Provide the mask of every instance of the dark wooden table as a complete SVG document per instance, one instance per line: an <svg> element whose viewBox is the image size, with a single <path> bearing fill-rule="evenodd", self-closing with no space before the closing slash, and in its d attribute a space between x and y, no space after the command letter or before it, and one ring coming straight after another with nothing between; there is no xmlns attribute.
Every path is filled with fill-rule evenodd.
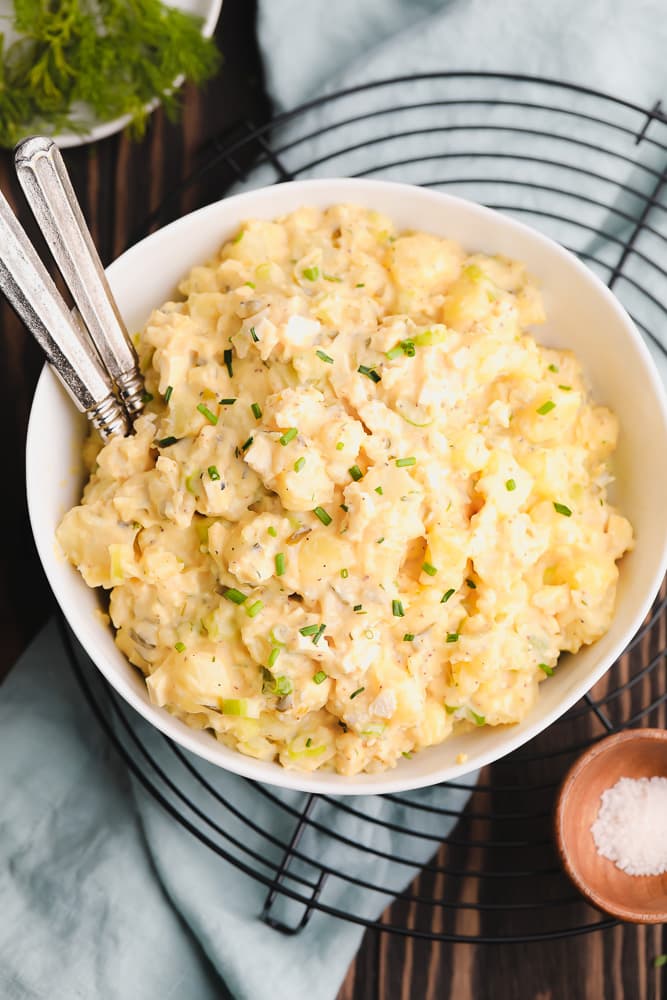
<svg viewBox="0 0 667 1000"><path fill-rule="evenodd" d="M341 991L339 1000L456 1000L621 1000L650 1000L667 994L665 970L654 969L653 958L667 949L661 929L625 926L568 940L526 945L481 946L474 944L434 944L369 931ZM186 87L181 121L170 124L160 109L153 114L146 136L141 142L132 142L124 135L113 136L97 144L65 151L66 162L104 262L110 262L129 244L146 216L200 164L212 140L243 118L262 120L270 113L254 38L254 4L248 0L225 0L217 34L225 62L217 78L200 92ZM0 314L1 345L0 393L7 480L4 507L6 521L0 577L0 610L3 636L0 677L4 676L54 609L53 599L36 554L27 514L24 484L24 451L29 408L42 361L41 353L4 302ZM220 179L209 175L174 198L168 210L173 217L221 196ZM13 204L33 239L38 240L15 180L10 152L0 153L0 187ZM459 891L463 899L475 899L475 879Z"/></svg>

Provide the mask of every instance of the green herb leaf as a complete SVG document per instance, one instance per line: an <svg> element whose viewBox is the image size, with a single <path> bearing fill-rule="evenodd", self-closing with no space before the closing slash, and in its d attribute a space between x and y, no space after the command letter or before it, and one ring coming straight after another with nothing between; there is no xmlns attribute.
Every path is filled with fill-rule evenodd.
<svg viewBox="0 0 667 1000"><path fill-rule="evenodd" d="M350 700L354 699L355 698L364 691L365 691L365 687L363 686L355 690L350 696Z"/></svg>
<svg viewBox="0 0 667 1000"><path fill-rule="evenodd" d="M545 415L555 408L556 404L552 400L548 400L536 409L536 412L541 415Z"/></svg>
<svg viewBox="0 0 667 1000"><path fill-rule="evenodd" d="M395 463L397 467L401 468L414 466L416 463L416 458L411 456L406 458L397 459Z"/></svg>
<svg viewBox="0 0 667 1000"><path fill-rule="evenodd" d="M444 593L440 603L447 603L451 597L455 592L454 588L450 588L447 592Z"/></svg>
<svg viewBox="0 0 667 1000"><path fill-rule="evenodd" d="M159 99L172 121L180 112L182 93L173 83L180 75L198 85L215 74L221 59L214 40L202 36L201 19L158 0L139 0L92 3L73 0L46 3L36 0L15 2L12 26L20 37L3 52L0 70L0 145L11 149L22 137L40 131L82 130L81 120L76 118L75 109L80 102L88 106L90 117L106 122L129 115L131 137L143 136L152 100Z"/></svg>
<svg viewBox="0 0 667 1000"><path fill-rule="evenodd" d="M314 266L313 267L305 268L302 273L304 278L310 281L314 281L318 279L320 273L318 267Z"/></svg>
<svg viewBox="0 0 667 1000"><path fill-rule="evenodd" d="M422 569L427 575L431 576L435 576L438 572L437 568L425 561L422 565Z"/></svg>
<svg viewBox="0 0 667 1000"><path fill-rule="evenodd" d="M547 676L553 676L554 672L553 668L541 662L538 666Z"/></svg>
<svg viewBox="0 0 667 1000"><path fill-rule="evenodd" d="M262 411L260 405L255 402L251 404L251 410L256 419L259 420L262 418Z"/></svg>
<svg viewBox="0 0 667 1000"><path fill-rule="evenodd" d="M348 469L350 475L354 481L359 481L363 476L363 474L358 466L359 465L354 465Z"/></svg>
<svg viewBox="0 0 667 1000"><path fill-rule="evenodd" d="M243 604L247 600L247 596L235 588L228 588L223 592L223 596L237 605Z"/></svg>
<svg viewBox="0 0 667 1000"><path fill-rule="evenodd" d="M570 517L572 514L572 510L564 504L554 501L553 505L556 512L564 516Z"/></svg>
<svg viewBox="0 0 667 1000"><path fill-rule="evenodd" d="M286 446L297 436L298 432L297 428L291 427L281 435L279 439L281 445Z"/></svg>
<svg viewBox="0 0 667 1000"><path fill-rule="evenodd" d="M215 426L218 421L218 417L203 403L199 403L196 408L203 415L208 422Z"/></svg>
<svg viewBox="0 0 667 1000"><path fill-rule="evenodd" d="M220 480L220 474L215 465L213 465L208 467L208 473L211 480L216 481Z"/></svg>
<svg viewBox="0 0 667 1000"><path fill-rule="evenodd" d="M166 390L164 394L164 400L165 404L168 404L172 395L173 391L173 386L169 385Z"/></svg>
<svg viewBox="0 0 667 1000"><path fill-rule="evenodd" d="M305 465L306 461L305 457L301 456L297 460L294 464L294 471L299 473Z"/></svg>
<svg viewBox="0 0 667 1000"><path fill-rule="evenodd" d="M313 511L313 512L324 525L327 526L332 522L332 518L321 506L317 506Z"/></svg>
<svg viewBox="0 0 667 1000"><path fill-rule="evenodd" d="M313 678L313 682L318 685L324 682L327 678L327 674L321 670L314 674Z"/></svg>
<svg viewBox="0 0 667 1000"><path fill-rule="evenodd" d="M316 350L316 355L319 359L328 364L334 364L334 359L329 355L321 350Z"/></svg>
<svg viewBox="0 0 667 1000"><path fill-rule="evenodd" d="M367 377L375 383L379 383L381 381L381 377L379 373L375 369L368 366L363 365L359 365L357 371Z"/></svg>
<svg viewBox="0 0 667 1000"><path fill-rule="evenodd" d="M275 557L275 563L276 575L279 576L283 575L286 571L286 558L284 553L278 553Z"/></svg>
<svg viewBox="0 0 667 1000"><path fill-rule="evenodd" d="M398 617L404 617L404 609L401 601L395 598L392 602L392 612L393 616Z"/></svg>

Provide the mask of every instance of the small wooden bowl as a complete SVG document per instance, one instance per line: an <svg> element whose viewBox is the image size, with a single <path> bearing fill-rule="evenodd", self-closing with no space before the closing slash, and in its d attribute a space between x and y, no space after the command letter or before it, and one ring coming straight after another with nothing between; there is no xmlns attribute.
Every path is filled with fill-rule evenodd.
<svg viewBox="0 0 667 1000"><path fill-rule="evenodd" d="M650 876L632 876L619 869L612 861L598 854L591 830L599 810L601 793L614 785L621 777L636 778L659 776L667 777L667 729L633 729L603 738L577 759L564 778L556 803L555 818L555 834L556 844L565 870L575 885L588 901L601 910L624 921L639 923L667 923L667 873Z"/></svg>

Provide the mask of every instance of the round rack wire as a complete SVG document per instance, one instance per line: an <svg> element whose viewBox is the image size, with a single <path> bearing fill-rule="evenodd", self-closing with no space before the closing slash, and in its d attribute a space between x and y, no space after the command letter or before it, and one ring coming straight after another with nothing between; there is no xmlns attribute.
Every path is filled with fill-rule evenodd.
<svg viewBox="0 0 667 1000"><path fill-rule="evenodd" d="M62 623L73 670L95 715L140 785L187 831L258 889L258 912L267 923L287 933L298 933L318 912L394 934L451 942L524 942L576 935L612 926L615 922L585 903L562 872L551 837L553 797L567 768L581 750L607 734L629 727L666 725L667 591L664 584L646 620L622 656L588 695L533 741L483 770L475 780L436 786L427 792L358 799L290 793L221 773L150 728L121 700L75 645ZM625 304L661 365L667 296L667 227L665 197L667 122L659 103L650 109L560 81L498 74L451 73L387 80L327 95L259 125L247 121L210 144L193 174L140 227L137 237L177 216L183 195L197 188L201 205L235 189L316 176L374 176L422 184L478 201L522 220L558 240L596 272Z"/></svg>

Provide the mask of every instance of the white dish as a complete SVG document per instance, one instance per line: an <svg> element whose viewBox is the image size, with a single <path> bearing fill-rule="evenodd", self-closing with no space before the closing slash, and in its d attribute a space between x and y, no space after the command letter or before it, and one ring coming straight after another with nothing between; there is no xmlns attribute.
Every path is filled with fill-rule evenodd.
<svg viewBox="0 0 667 1000"><path fill-rule="evenodd" d="M210 733L194 730L150 703L144 680L116 647L111 631L95 615L100 599L56 550L55 529L65 511L78 502L83 476L79 457L86 425L47 366L42 373L33 400L27 439L27 488L29 515L40 559L59 605L83 647L116 691L148 721L190 751L228 770L266 783L321 793L370 794L393 792L456 779L507 754L546 728L590 689L621 653L648 612L667 568L667 520L663 515L667 489L667 400L645 343L624 310L602 282L570 253L525 225L471 202L415 186L372 180L326 179L287 183L244 193L205 207L178 220L132 247L107 269L108 278L130 331L142 327L152 309L172 296L178 282L194 263L203 262L250 217L273 218L308 203L324 207L339 202L355 202L390 215L398 228L418 228L456 240L469 250L503 254L522 261L541 284L549 322L535 332L539 342L576 351L591 377L595 400L610 406L620 418L621 430L616 466L618 480L612 498L635 527L636 548L622 560L615 618L609 632L595 644L561 660L558 670L540 686L539 701L522 724L504 728L487 728L452 737L381 774L350 777L327 773L305 774L247 757L218 743Z"/></svg>
<svg viewBox="0 0 667 1000"><path fill-rule="evenodd" d="M122 116L112 120L99 122L84 132L75 132L67 131L53 134L53 138L61 149L86 144L103 139L123 129L130 122L130 116ZM167 5L202 18L202 34L206 37L212 37L219 18L223 0L164 0ZM14 4L9 0L0 0L0 21L5 37L4 44L5 50L18 36L11 26ZM86 113L86 109L83 105L75 109L75 117L87 126L91 115ZM157 100L147 106L151 112L159 105ZM175 81L175 86L179 86L184 81L180 78Z"/></svg>

